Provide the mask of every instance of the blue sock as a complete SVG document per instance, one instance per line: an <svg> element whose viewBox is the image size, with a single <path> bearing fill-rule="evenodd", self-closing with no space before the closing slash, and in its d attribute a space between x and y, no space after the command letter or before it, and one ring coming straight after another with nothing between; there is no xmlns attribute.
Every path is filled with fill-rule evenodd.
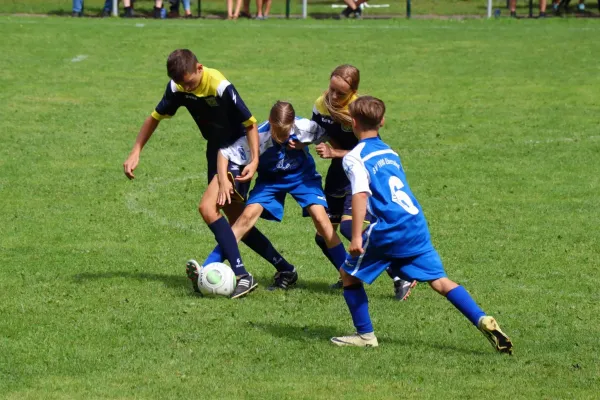
<svg viewBox="0 0 600 400"><path fill-rule="evenodd" d="M222 263L225 259L225 258L221 249L219 245L217 245L212 252L211 252L202 265L205 266L211 263L217 262L221 262Z"/></svg>
<svg viewBox="0 0 600 400"><path fill-rule="evenodd" d="M335 264L327 248L326 242L325 241L323 237L317 234L315 236L315 242L319 247L323 253L328 259L337 271L339 271L339 269Z"/></svg>
<svg viewBox="0 0 600 400"><path fill-rule="evenodd" d="M481 317L486 315L481 309L475 302L463 286L458 286L447 293L446 298L464 315L477 327L478 322Z"/></svg>
<svg viewBox="0 0 600 400"><path fill-rule="evenodd" d="M340 232L347 240L351 241L352 239L352 220L345 220L340 222Z"/></svg>
<svg viewBox="0 0 600 400"><path fill-rule="evenodd" d="M365 290L362 284L352 285L344 288L344 297L350 311L355 328L359 334L369 333L374 331L368 309L368 298Z"/></svg>
<svg viewBox="0 0 600 400"><path fill-rule="evenodd" d="M340 243L340 244L334 247L328 249L329 254L330 254L333 261L334 266L336 266L336 270L340 271L338 270L341 268L345 261L347 256L343 243Z"/></svg>
<svg viewBox="0 0 600 400"><path fill-rule="evenodd" d="M276 250L271 243L257 228L253 227L242 240L242 241L256 253L269 262L280 272L290 271L294 271L294 266L288 263Z"/></svg>
<svg viewBox="0 0 600 400"><path fill-rule="evenodd" d="M225 257L229 262L231 267L236 275L237 276L247 275L248 274L242 261L237 242L230 225L225 218L222 217L217 220L208 226L212 231L219 246Z"/></svg>

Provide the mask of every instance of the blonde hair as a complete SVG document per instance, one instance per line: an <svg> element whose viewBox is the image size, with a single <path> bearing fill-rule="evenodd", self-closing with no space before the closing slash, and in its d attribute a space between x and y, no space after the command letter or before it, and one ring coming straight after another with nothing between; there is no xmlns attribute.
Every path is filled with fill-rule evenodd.
<svg viewBox="0 0 600 400"><path fill-rule="evenodd" d="M271 124L272 130L278 140L284 143L288 138L291 130L294 124L295 118L295 111L291 103L283 101L277 101L271 109L269 116L269 123Z"/></svg>
<svg viewBox="0 0 600 400"><path fill-rule="evenodd" d="M362 96L349 105L349 110L351 117L355 119L360 128L367 130L377 130L379 129L386 110L384 102L377 98L370 96Z"/></svg>
<svg viewBox="0 0 600 400"><path fill-rule="evenodd" d="M348 84L353 92L350 96L350 99L357 90L360 82L360 71L355 67L349 64L344 64L335 68L331 74L330 79L334 77L334 76L340 78ZM324 94L324 104L333 120L344 125L351 125L351 118L348 110L346 106L334 105L331 100L330 95L330 90L328 89Z"/></svg>

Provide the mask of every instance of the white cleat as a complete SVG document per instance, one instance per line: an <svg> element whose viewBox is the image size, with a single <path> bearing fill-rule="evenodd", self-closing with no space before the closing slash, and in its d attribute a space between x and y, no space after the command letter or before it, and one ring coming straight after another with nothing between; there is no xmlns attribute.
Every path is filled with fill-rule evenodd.
<svg viewBox="0 0 600 400"><path fill-rule="evenodd" d="M352 335L347 336L335 337L331 338L332 343L338 346L344 346L367 347L378 347L378 343L377 339L374 334L374 331L369 333L361 334L356 333Z"/></svg>

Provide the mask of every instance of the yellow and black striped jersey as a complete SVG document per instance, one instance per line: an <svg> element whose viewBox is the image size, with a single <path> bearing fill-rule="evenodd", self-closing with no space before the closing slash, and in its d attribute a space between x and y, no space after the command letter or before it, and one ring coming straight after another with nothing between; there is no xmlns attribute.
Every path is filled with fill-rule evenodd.
<svg viewBox="0 0 600 400"><path fill-rule="evenodd" d="M256 121L235 88L218 70L204 67L200 85L192 92L187 92L179 85L172 80L167 85L163 97L152 113L153 119L160 120L174 116L180 106L186 107L200 130L203 137L209 142L209 146L222 148L231 145L238 139L246 134L246 127L256 123Z"/></svg>

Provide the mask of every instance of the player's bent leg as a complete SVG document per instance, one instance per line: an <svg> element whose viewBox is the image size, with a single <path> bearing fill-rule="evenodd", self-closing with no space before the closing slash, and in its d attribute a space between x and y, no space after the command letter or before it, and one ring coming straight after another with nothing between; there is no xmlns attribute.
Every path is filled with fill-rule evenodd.
<svg viewBox="0 0 600 400"><path fill-rule="evenodd" d="M218 184L217 175L211 181L208 186L201 199L198 208L199 212L207 225L212 224L222 216L220 212L219 208L217 204L218 190L219 189Z"/></svg>
<svg viewBox="0 0 600 400"><path fill-rule="evenodd" d="M322 236L326 243L328 251L333 261L334 266L338 269L342 266L346 259L347 254L345 250L344 246L332 225L323 205L314 204L307 207L307 209L320 236Z"/></svg>
<svg viewBox="0 0 600 400"><path fill-rule="evenodd" d="M251 204L246 206L241 214L232 225L232 229L236 238L238 242L253 228L260 216L264 208L259 204Z"/></svg>
<svg viewBox="0 0 600 400"><path fill-rule="evenodd" d="M348 274L342 268L340 271L344 285L344 297L352 317L353 323L356 329L356 333L352 335L336 337L331 338L331 342L338 346L375 347L379 345L376 337L375 337L368 309L368 298L363 285L360 280Z"/></svg>
<svg viewBox="0 0 600 400"><path fill-rule="evenodd" d="M443 277L429 282L430 286L437 292L443 295L474 325L480 330L498 352L512 354L513 345L509 337L502 331L494 318L485 314L466 290L466 289L447 278Z"/></svg>

